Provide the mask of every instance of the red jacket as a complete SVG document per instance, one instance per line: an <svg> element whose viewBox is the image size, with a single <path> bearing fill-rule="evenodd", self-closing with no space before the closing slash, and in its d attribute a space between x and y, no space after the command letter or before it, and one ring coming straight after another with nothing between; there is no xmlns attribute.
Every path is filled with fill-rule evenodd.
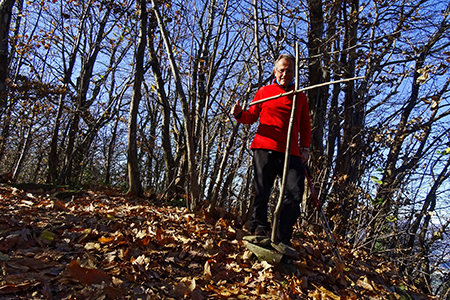
<svg viewBox="0 0 450 300"><path fill-rule="evenodd" d="M272 150L284 153L286 152L287 135L290 118L293 95L289 95L250 106L247 111L242 111L242 114L237 121L244 124L252 124L259 119L259 124L258 129L250 148L253 149L263 149ZM308 102L305 93L299 93L297 99L297 110L292 134L291 153L293 155L300 156L300 147L309 148L311 136L311 129ZM286 92L283 86L273 82L273 84L260 88L257 92L252 102L269 97L281 94ZM287 89L292 91L293 88Z"/></svg>

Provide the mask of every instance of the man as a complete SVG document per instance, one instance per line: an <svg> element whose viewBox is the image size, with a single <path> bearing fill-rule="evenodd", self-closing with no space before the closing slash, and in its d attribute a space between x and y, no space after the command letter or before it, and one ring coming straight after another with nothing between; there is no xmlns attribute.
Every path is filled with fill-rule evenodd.
<svg viewBox="0 0 450 300"><path fill-rule="evenodd" d="M250 148L254 151L254 176L256 191L254 205L254 209L252 213L252 232L258 235L270 236L270 225L267 219L268 202L270 197L270 192L277 175L282 176L284 165L287 137L293 98L292 94L250 106L247 111L243 111L238 100L232 108L231 112L239 123L251 124L259 120L259 125L255 136ZM304 190L304 181L305 175L304 166L309 158L309 148L311 133L308 103L304 92L297 95L297 109L292 133L291 154L289 169L287 176L285 193L281 208L278 238L281 242L289 246L293 232L293 228L300 214L300 205ZM253 102L290 91L295 88L293 83L295 67L295 60L293 56L288 54L281 54L275 62L274 67L275 78L272 84L259 89L254 97Z"/></svg>

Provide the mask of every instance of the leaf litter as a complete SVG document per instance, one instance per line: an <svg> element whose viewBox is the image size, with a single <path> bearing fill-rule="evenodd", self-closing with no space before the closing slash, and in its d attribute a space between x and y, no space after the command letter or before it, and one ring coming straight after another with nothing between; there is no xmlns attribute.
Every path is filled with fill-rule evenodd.
<svg viewBox="0 0 450 300"><path fill-rule="evenodd" d="M112 189L100 191L85 191L74 194L67 193L67 198L58 198L43 190L26 191L5 185L0 187L0 299L252 299L310 299L314 300L339 299L410 299L419 300L436 298L422 294L404 279L390 263L361 249L354 250L342 239L338 239L338 247L344 259L345 265L335 259L325 237L320 234L306 231L293 239L293 247L300 255L300 259L290 263L293 267L287 272L264 261L259 261L245 246L241 238L249 234L231 218L213 218L204 212L200 215L191 214L186 208L156 205L142 199L127 197Z"/></svg>

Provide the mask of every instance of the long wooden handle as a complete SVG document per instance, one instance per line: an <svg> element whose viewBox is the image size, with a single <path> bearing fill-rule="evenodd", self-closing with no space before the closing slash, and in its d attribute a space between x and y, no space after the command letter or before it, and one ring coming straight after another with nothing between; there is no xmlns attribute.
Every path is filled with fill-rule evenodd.
<svg viewBox="0 0 450 300"><path fill-rule="evenodd" d="M250 103L249 106L250 106L267 101L279 98L285 96L293 94L298 94L298 93L317 88L329 85L341 83L355 80L362 79L365 77L363 76L358 76L360 77L356 77L344 79L340 80L317 84L316 85L310 86L300 89L296 86L295 90L294 90L274 96L255 101ZM298 80L296 76L296 83L297 81Z"/></svg>
<svg viewBox="0 0 450 300"><path fill-rule="evenodd" d="M292 136L293 126L295 118L297 105L297 101L298 95L294 93L291 110L291 114L288 128L286 148L285 155L284 167L283 171L279 198L274 212L271 239L275 243L277 243L277 238L279 225L279 221L281 212L281 208L285 192L287 175L289 167L290 161L290 153ZM298 66L299 64L298 59L299 55L298 42L295 45L296 56L295 57L295 88L297 91L299 84L298 73L299 71Z"/></svg>

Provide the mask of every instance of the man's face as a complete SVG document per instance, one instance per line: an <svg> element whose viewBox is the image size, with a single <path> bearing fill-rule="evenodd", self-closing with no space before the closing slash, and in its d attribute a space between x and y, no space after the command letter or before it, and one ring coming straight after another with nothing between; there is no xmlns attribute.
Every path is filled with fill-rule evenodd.
<svg viewBox="0 0 450 300"><path fill-rule="evenodd" d="M277 80L279 84L285 86L285 87L293 81L294 75L294 64L290 59L286 59L282 58L284 59L279 60L276 66L275 67L274 73Z"/></svg>

